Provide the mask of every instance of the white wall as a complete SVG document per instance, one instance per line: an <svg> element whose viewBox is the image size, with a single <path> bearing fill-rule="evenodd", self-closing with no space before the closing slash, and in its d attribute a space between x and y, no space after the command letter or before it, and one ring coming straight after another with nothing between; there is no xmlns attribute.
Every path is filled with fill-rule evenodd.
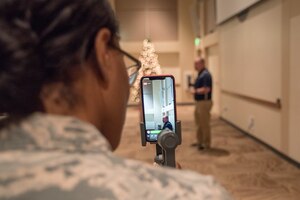
<svg viewBox="0 0 300 200"><path fill-rule="evenodd" d="M220 23L228 19L234 15L242 11L255 3L261 1L259 0L225 0L227 1L222 0L218 0L216 1L217 19L217 23Z"/></svg>
<svg viewBox="0 0 300 200"><path fill-rule="evenodd" d="M221 116L225 119L234 124L243 130L258 138L264 142L279 150L281 149L281 117L280 110L271 108L237 98L231 96L226 94L222 94L222 111Z"/></svg>
<svg viewBox="0 0 300 200"><path fill-rule="evenodd" d="M281 18L282 16L281 11L282 9L281 0L273 0L266 3L256 9L251 10L247 19L243 22L241 22L236 18L225 24L220 27L220 41L222 69L221 71L222 89L276 103L276 99L281 98L281 70L282 54L281 33L282 27Z"/></svg>
<svg viewBox="0 0 300 200"><path fill-rule="evenodd" d="M220 115L220 74L219 55L219 49L218 45L214 45L210 47L209 46L207 53L207 63L208 69L210 72L212 76L213 86L213 91L212 95L213 105L211 113L218 116Z"/></svg>
<svg viewBox="0 0 300 200"><path fill-rule="evenodd" d="M290 129L289 134L289 155L294 159L300 161L300 55L299 57L300 49L300 15L292 18L290 22L290 83L289 81L290 87L290 95L289 124Z"/></svg>
<svg viewBox="0 0 300 200"><path fill-rule="evenodd" d="M220 64L221 72L221 87L223 91L221 94L221 116L235 125L293 159L300 162L300 83L300 58L299 54L300 50L300 1L296 0L273 0L264 2L251 9L247 19L243 22L239 22L237 18L232 19L219 27ZM239 95L246 97L252 97L273 102L276 97L280 97L282 101L281 108L273 107L252 99L243 98ZM223 90L235 93L236 95L228 94Z"/></svg>
<svg viewBox="0 0 300 200"><path fill-rule="evenodd" d="M281 98L281 64L282 60L281 35L281 27L282 7L281 0L275 0L267 2L261 6L250 11L248 17L244 22L237 21L239 19L234 19L225 24L220 27L220 43L221 65L221 89L227 91L260 99L275 102L277 98ZM221 97L222 101L221 107L222 111L222 117L277 149L281 151L281 115L280 110L268 107L252 102L241 99L235 96L230 96L223 93Z"/></svg>

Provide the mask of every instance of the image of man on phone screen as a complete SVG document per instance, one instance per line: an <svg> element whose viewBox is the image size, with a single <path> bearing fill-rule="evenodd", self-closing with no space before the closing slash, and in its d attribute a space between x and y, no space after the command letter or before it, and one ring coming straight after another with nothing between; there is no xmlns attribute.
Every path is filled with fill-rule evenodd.
<svg viewBox="0 0 300 200"><path fill-rule="evenodd" d="M173 127L170 121L169 122L169 117L168 116L164 116L162 120L164 124L162 130L163 130L167 128L170 130L173 130Z"/></svg>

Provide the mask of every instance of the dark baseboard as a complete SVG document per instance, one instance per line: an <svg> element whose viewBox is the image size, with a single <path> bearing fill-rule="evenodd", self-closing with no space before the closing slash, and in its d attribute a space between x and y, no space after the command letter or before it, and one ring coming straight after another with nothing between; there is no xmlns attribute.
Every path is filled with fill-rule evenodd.
<svg viewBox="0 0 300 200"><path fill-rule="evenodd" d="M138 104L131 103L126 106L128 107L138 107L140 105Z"/></svg>
<svg viewBox="0 0 300 200"><path fill-rule="evenodd" d="M193 102L180 102L175 105L180 106L188 106L195 105L195 103Z"/></svg>
<svg viewBox="0 0 300 200"><path fill-rule="evenodd" d="M178 106L187 106L194 105L194 102L180 102L175 104ZM130 103L126 106L131 107L137 107L141 104L137 103Z"/></svg>
<svg viewBox="0 0 300 200"><path fill-rule="evenodd" d="M285 160L295 166L299 169L300 169L300 163L286 155L274 148L268 144L264 142L256 137L243 130L231 122L221 117L220 118L220 119L228 124L233 127L240 131L240 132L248 137L261 144Z"/></svg>

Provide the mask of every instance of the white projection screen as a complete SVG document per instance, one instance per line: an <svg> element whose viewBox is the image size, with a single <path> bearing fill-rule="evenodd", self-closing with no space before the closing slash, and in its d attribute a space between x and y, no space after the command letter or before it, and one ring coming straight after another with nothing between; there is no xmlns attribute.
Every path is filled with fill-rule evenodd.
<svg viewBox="0 0 300 200"><path fill-rule="evenodd" d="M219 24L225 21L235 15L246 9L256 3L262 0L217 0L216 6L217 16L217 24Z"/></svg>

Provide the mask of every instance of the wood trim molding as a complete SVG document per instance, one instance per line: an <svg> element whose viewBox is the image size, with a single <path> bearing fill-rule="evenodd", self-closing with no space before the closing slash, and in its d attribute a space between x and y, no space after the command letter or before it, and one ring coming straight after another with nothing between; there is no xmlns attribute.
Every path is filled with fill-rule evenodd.
<svg viewBox="0 0 300 200"><path fill-rule="evenodd" d="M251 102L262 105L273 108L277 109L281 109L281 103L280 99L277 99L277 100L273 102L252 97L246 95L240 94L233 92L225 90L221 90L221 93L226 94L230 96L245 100Z"/></svg>

